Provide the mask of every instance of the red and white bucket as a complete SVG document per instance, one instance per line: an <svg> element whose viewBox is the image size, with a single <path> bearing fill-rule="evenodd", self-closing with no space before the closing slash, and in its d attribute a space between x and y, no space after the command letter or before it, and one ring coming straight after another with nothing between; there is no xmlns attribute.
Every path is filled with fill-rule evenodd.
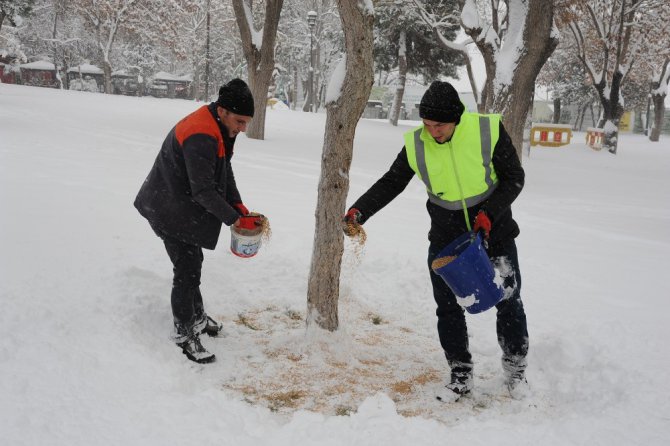
<svg viewBox="0 0 670 446"><path fill-rule="evenodd" d="M230 226L231 232L231 244L230 249L233 254L239 257L248 258L256 255L262 243L263 227L261 226L251 229L241 228L235 225Z"/></svg>

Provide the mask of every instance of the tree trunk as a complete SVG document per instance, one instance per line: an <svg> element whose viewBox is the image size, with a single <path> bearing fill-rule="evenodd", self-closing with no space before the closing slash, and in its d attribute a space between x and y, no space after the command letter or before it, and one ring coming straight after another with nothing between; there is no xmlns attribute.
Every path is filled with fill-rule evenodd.
<svg viewBox="0 0 670 446"><path fill-rule="evenodd" d="M293 70L293 91L291 103L291 109L295 111L296 108L299 92L298 93L299 88L299 84L298 71L297 66L294 66Z"/></svg>
<svg viewBox="0 0 670 446"><path fill-rule="evenodd" d="M658 142L663 128L665 109L665 99L666 95L661 95L653 94L654 114L654 124L651 130L650 134L649 139L654 142Z"/></svg>
<svg viewBox="0 0 670 446"><path fill-rule="evenodd" d="M315 323L323 329L334 331L339 327L338 312L339 284L343 246L342 220L349 186L349 170L352 158L355 130L369 97L373 82L373 11L365 9L365 3L358 0L336 0L344 32L346 53L346 70L339 97L326 105L327 113L317 205L315 233L307 296L307 324Z"/></svg>
<svg viewBox="0 0 670 446"><path fill-rule="evenodd" d="M307 91L306 92L305 99L302 110L304 112L311 112L312 108L313 99L311 93L313 89L311 87L311 77L309 81L308 79Z"/></svg>
<svg viewBox="0 0 670 446"><path fill-rule="evenodd" d="M561 109L561 99L556 97L553 101L554 108L553 113L553 118L552 122L557 125L560 121Z"/></svg>
<svg viewBox="0 0 670 446"><path fill-rule="evenodd" d="M211 16L210 11L211 5L209 0L208 0L206 4L207 11L206 14L206 31L205 54L205 63L204 84L205 82L203 97L203 102L209 102L210 81L209 77L210 67L210 60L211 56L210 49ZM200 83L198 77L197 88L195 96L198 97L200 90Z"/></svg>
<svg viewBox="0 0 670 446"><path fill-rule="evenodd" d="M391 112L389 115L389 121L393 126L397 126L401 107L405 89L407 71L406 42L406 34L404 30L401 30L399 38L399 42L398 63L399 73L397 81L397 85Z"/></svg>
<svg viewBox="0 0 670 446"><path fill-rule="evenodd" d="M591 120L592 126L597 127L597 122L595 118L595 114L593 108L593 104L590 104L589 107L591 118ZM598 117L601 114L600 109L601 106L599 105Z"/></svg>
<svg viewBox="0 0 670 446"><path fill-rule="evenodd" d="M499 88L493 101L493 111L497 112L502 114L505 127L512 140L520 160L522 150L523 132L527 114L532 104L535 80L540 70L557 45L559 40L552 36L554 9L553 2L547 2L543 0L527 0L527 6L528 10L523 32L523 51L519 52L518 60L510 83ZM509 13L514 14L515 10Z"/></svg>
<svg viewBox="0 0 670 446"><path fill-rule="evenodd" d="M654 115L655 117L654 126L649 136L650 140L654 142L659 141L660 135L663 129L665 109L665 101L670 81L670 57L666 57L662 68L657 80L655 79L651 85L651 96L654 106ZM647 124L649 121L649 107L648 105L647 116Z"/></svg>
<svg viewBox="0 0 670 446"><path fill-rule="evenodd" d="M583 127L583 122L586 114L587 108L591 105L589 104L584 104L583 106L579 108L578 116L576 121L573 130L580 131L582 131Z"/></svg>
<svg viewBox="0 0 670 446"><path fill-rule="evenodd" d="M111 78L112 68L108 60L104 60L103 63L104 88L104 90L105 94L110 94L112 93L112 89Z"/></svg>
<svg viewBox="0 0 670 446"><path fill-rule="evenodd" d="M260 49L255 46L252 37L253 18L248 17L242 0L232 0L233 6L242 42L242 46L248 69L249 86L254 97L255 115L247 129L247 138L264 140L264 134L267 100L267 96L275 65L275 43L277 31L283 0L265 0L265 17L261 45Z"/></svg>
<svg viewBox="0 0 670 446"><path fill-rule="evenodd" d="M54 10L54 20L52 32L53 46L53 60L55 71L56 79L60 85L59 89L63 89L64 85L60 74L59 65L58 49L57 38L58 21L59 15L58 9L55 5Z"/></svg>
<svg viewBox="0 0 670 446"><path fill-rule="evenodd" d="M602 108L602 116L598 124L598 128L603 128L603 142L602 147L611 153L616 155L618 142L618 127L620 119L623 114L623 107L620 101L620 88L623 75L620 70L615 70L612 79L611 86L608 90L605 78L598 84L595 87L599 97Z"/></svg>

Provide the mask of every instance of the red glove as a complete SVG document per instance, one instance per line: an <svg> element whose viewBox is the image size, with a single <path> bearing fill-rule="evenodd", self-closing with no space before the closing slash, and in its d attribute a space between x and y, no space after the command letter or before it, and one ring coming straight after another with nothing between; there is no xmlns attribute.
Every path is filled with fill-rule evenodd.
<svg viewBox="0 0 670 446"><path fill-rule="evenodd" d="M362 216L361 212L357 209L356 208L352 208L348 210L343 219L344 223L351 223L360 225L361 224Z"/></svg>
<svg viewBox="0 0 670 446"><path fill-rule="evenodd" d="M362 216L361 212L355 208L350 208L343 218L343 231L346 235L351 237L356 234L355 227L361 224Z"/></svg>
<svg viewBox="0 0 670 446"><path fill-rule="evenodd" d="M484 240L488 240L491 228L491 222L487 215L484 211L479 211L474 221L474 225L473 230L475 233L479 232L483 233Z"/></svg>
<svg viewBox="0 0 670 446"><path fill-rule="evenodd" d="M235 224L238 228L252 230L256 229L256 227L262 226L262 215L251 215L249 216L241 216Z"/></svg>
<svg viewBox="0 0 670 446"><path fill-rule="evenodd" d="M237 203L233 204L233 207L243 216L245 216L249 214L249 210L246 207L242 202Z"/></svg>

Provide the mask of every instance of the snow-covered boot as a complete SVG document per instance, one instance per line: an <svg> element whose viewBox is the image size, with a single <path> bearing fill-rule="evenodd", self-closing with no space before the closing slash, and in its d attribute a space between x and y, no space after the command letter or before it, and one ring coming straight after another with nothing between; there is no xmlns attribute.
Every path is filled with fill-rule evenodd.
<svg viewBox="0 0 670 446"><path fill-rule="evenodd" d="M223 326L212 318L208 316L205 316L205 323L200 332L202 334L206 334L212 337L218 336L221 331Z"/></svg>
<svg viewBox="0 0 670 446"><path fill-rule="evenodd" d="M215 361L215 355L204 348L201 343L198 335L192 335L186 341L176 344L181 348L183 353L192 361L203 364L206 363L210 363Z"/></svg>
<svg viewBox="0 0 670 446"><path fill-rule="evenodd" d="M530 395L530 388L525 376L525 371L527 364L526 358L510 356L512 357L503 357L502 362L505 378L505 384L510 395L513 399L518 400L524 399Z"/></svg>
<svg viewBox="0 0 670 446"><path fill-rule="evenodd" d="M526 398L530 396L530 387L524 375L522 374L516 374L511 376L507 379L506 384L508 390L511 398L517 400L521 400Z"/></svg>
<svg viewBox="0 0 670 446"><path fill-rule="evenodd" d="M438 391L436 395L437 399L443 402L456 402L462 397L470 393L473 386L473 375L472 368L464 367L453 367L451 373L451 380L446 386Z"/></svg>

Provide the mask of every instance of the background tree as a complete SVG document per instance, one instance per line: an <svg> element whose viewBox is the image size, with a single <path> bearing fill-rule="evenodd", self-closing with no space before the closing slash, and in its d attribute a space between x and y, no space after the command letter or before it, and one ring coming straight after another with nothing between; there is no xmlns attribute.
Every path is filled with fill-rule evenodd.
<svg viewBox="0 0 670 446"><path fill-rule="evenodd" d="M52 61L55 66L58 79L62 88L66 89L69 88L69 80L67 75L61 77L60 72L66 73L69 68L72 57L72 43L79 39L73 31L82 27L75 22L80 18L74 13L71 0L54 0L50 2L52 11L51 17L52 21L51 36L47 40L52 56Z"/></svg>
<svg viewBox="0 0 670 446"><path fill-rule="evenodd" d="M535 80L545 62L551 55L558 43L558 33L554 26L554 0L520 0L492 1L491 21L487 22L477 9L474 0L466 0L461 13L461 22L465 33L471 37L482 54L486 65L487 79L485 85L486 111L501 113L508 131L521 159L524 126L533 101Z"/></svg>
<svg viewBox="0 0 670 446"><path fill-rule="evenodd" d="M33 0L0 0L0 31L2 30L2 26L6 19L13 25L15 25L14 21L16 17L26 17L30 15L35 1Z"/></svg>
<svg viewBox="0 0 670 446"><path fill-rule="evenodd" d="M559 34L554 25L554 0L493 0L486 2L479 0L457 0L461 7L460 22L462 29L469 38L459 43L449 40L441 31L445 24L452 24L456 18L453 12L447 11L442 15L429 12L419 0L414 0L422 11L422 16L437 33L440 43L461 52L464 56L474 95L478 100L480 111L502 113L506 127L521 159L524 126L533 100L535 80L540 70L557 45ZM466 47L469 43L474 43L485 61L486 79L481 94L475 84Z"/></svg>
<svg viewBox="0 0 670 446"><path fill-rule="evenodd" d="M312 99L307 97L309 93L310 43L313 47L313 78L314 86L313 111L317 112L321 107L325 98L325 92L329 77L338 61L344 49L344 45L339 14L335 0L294 0L284 5L278 38L281 43L277 52L277 58L280 67L284 69L282 81L289 84L294 95L292 109L299 101L303 100L303 111L309 111L309 105ZM310 30L307 19L308 11L317 12L316 21L310 42Z"/></svg>
<svg viewBox="0 0 670 446"><path fill-rule="evenodd" d="M648 56L648 52L652 45L655 28L653 24L670 20L667 14L667 0L574 0L561 16L560 24L568 29L577 47L578 58L584 67L601 102L602 112L599 127L604 128L603 146L611 153L616 153L617 147L619 122L624 110L622 96L622 89L625 85L636 64Z"/></svg>
<svg viewBox="0 0 670 446"><path fill-rule="evenodd" d="M27 56L22 49L21 40L18 35L20 31L17 27L19 23L23 21L22 19L31 16L34 0L0 0L0 46L3 50L3 53L13 54L21 60L27 60ZM4 33L2 30L3 24L8 22L11 27L5 27Z"/></svg>
<svg viewBox="0 0 670 446"><path fill-rule="evenodd" d="M594 113L593 107L594 103L598 103L598 98L583 67L577 58L577 54L574 47L574 42L570 39L561 39L559 44L540 72L536 80L537 85L546 87L551 93L555 104L554 115L554 122L565 122L565 114L556 116L556 104L558 100L562 104L572 104L576 106L577 112L573 122L573 129L581 131L586 113L590 112L592 125L597 125L597 117Z"/></svg>
<svg viewBox="0 0 670 446"><path fill-rule="evenodd" d="M659 141L661 131L663 126L665 111L665 100L670 82L670 56L667 55L660 69L653 76L651 87L651 97L654 107L654 124L649 135L650 141Z"/></svg>
<svg viewBox="0 0 670 446"><path fill-rule="evenodd" d="M247 64L249 85L254 97L255 107L255 115L246 132L248 137L255 139L264 139L265 117L268 92L275 66L275 46L278 24L284 0L265 0L265 12L262 31L257 31L254 24L251 3L247 4L244 0L232 0L236 18L241 38L243 51Z"/></svg>
<svg viewBox="0 0 670 446"><path fill-rule="evenodd" d="M478 112L485 112L486 98L476 83L472 66L472 62L467 47L473 41L468 38L459 42L454 39L449 37L445 31L455 26L460 26L460 11L464 5L463 1L457 0L457 8L447 9L435 8L429 2L425 2L421 0L413 0L414 5L417 7L417 11L424 23L432 29L435 36L436 40L442 47L451 49L461 55L462 61L465 65L472 92L478 107Z"/></svg>
<svg viewBox="0 0 670 446"><path fill-rule="evenodd" d="M345 48L338 9L336 3L332 0L322 0L316 3L317 20L314 35L315 44L314 53L314 79L315 103L314 111L317 112L322 106L325 100L326 90L330 76L337 65Z"/></svg>
<svg viewBox="0 0 670 446"><path fill-rule="evenodd" d="M133 15L141 14L141 18L146 18L147 14L151 16L157 16L155 8L140 10L139 5L142 0L77 0L75 6L93 32L99 53L99 57L104 75L104 93L112 93L111 75L112 71L112 58L115 47L115 41L120 30L132 19Z"/></svg>
<svg viewBox="0 0 670 446"><path fill-rule="evenodd" d="M171 8L170 15L172 20L166 21L166 32L161 34L161 38L172 43L170 46L177 61L183 61L187 63L190 71L193 75L192 90L192 98L200 98L201 84L207 60L207 20L211 18L212 0L174 0L165 6Z"/></svg>
<svg viewBox="0 0 670 446"><path fill-rule="evenodd" d="M413 3L384 1L379 3L375 16L375 61L378 69L389 71L397 66L398 71L394 99L389 114L389 121L393 126L397 125L408 73L421 76L426 84L442 76L457 77L457 67L463 64L461 54L436 42L431 28L422 20ZM443 10L452 10L458 7L454 0L427 0L425 6ZM443 27L442 32L448 39L454 39L458 30L458 24L453 24L449 27Z"/></svg>
<svg viewBox="0 0 670 446"><path fill-rule="evenodd" d="M316 225L307 296L307 324L315 323L323 329L334 331L339 327L338 312L339 285L343 247L342 219L349 187L349 172L353 151L353 144L356 126L363 112L373 84L373 26L374 14L369 3L356 0L338 0L337 4L344 34L346 53L332 77L328 88L326 123L316 213Z"/></svg>

